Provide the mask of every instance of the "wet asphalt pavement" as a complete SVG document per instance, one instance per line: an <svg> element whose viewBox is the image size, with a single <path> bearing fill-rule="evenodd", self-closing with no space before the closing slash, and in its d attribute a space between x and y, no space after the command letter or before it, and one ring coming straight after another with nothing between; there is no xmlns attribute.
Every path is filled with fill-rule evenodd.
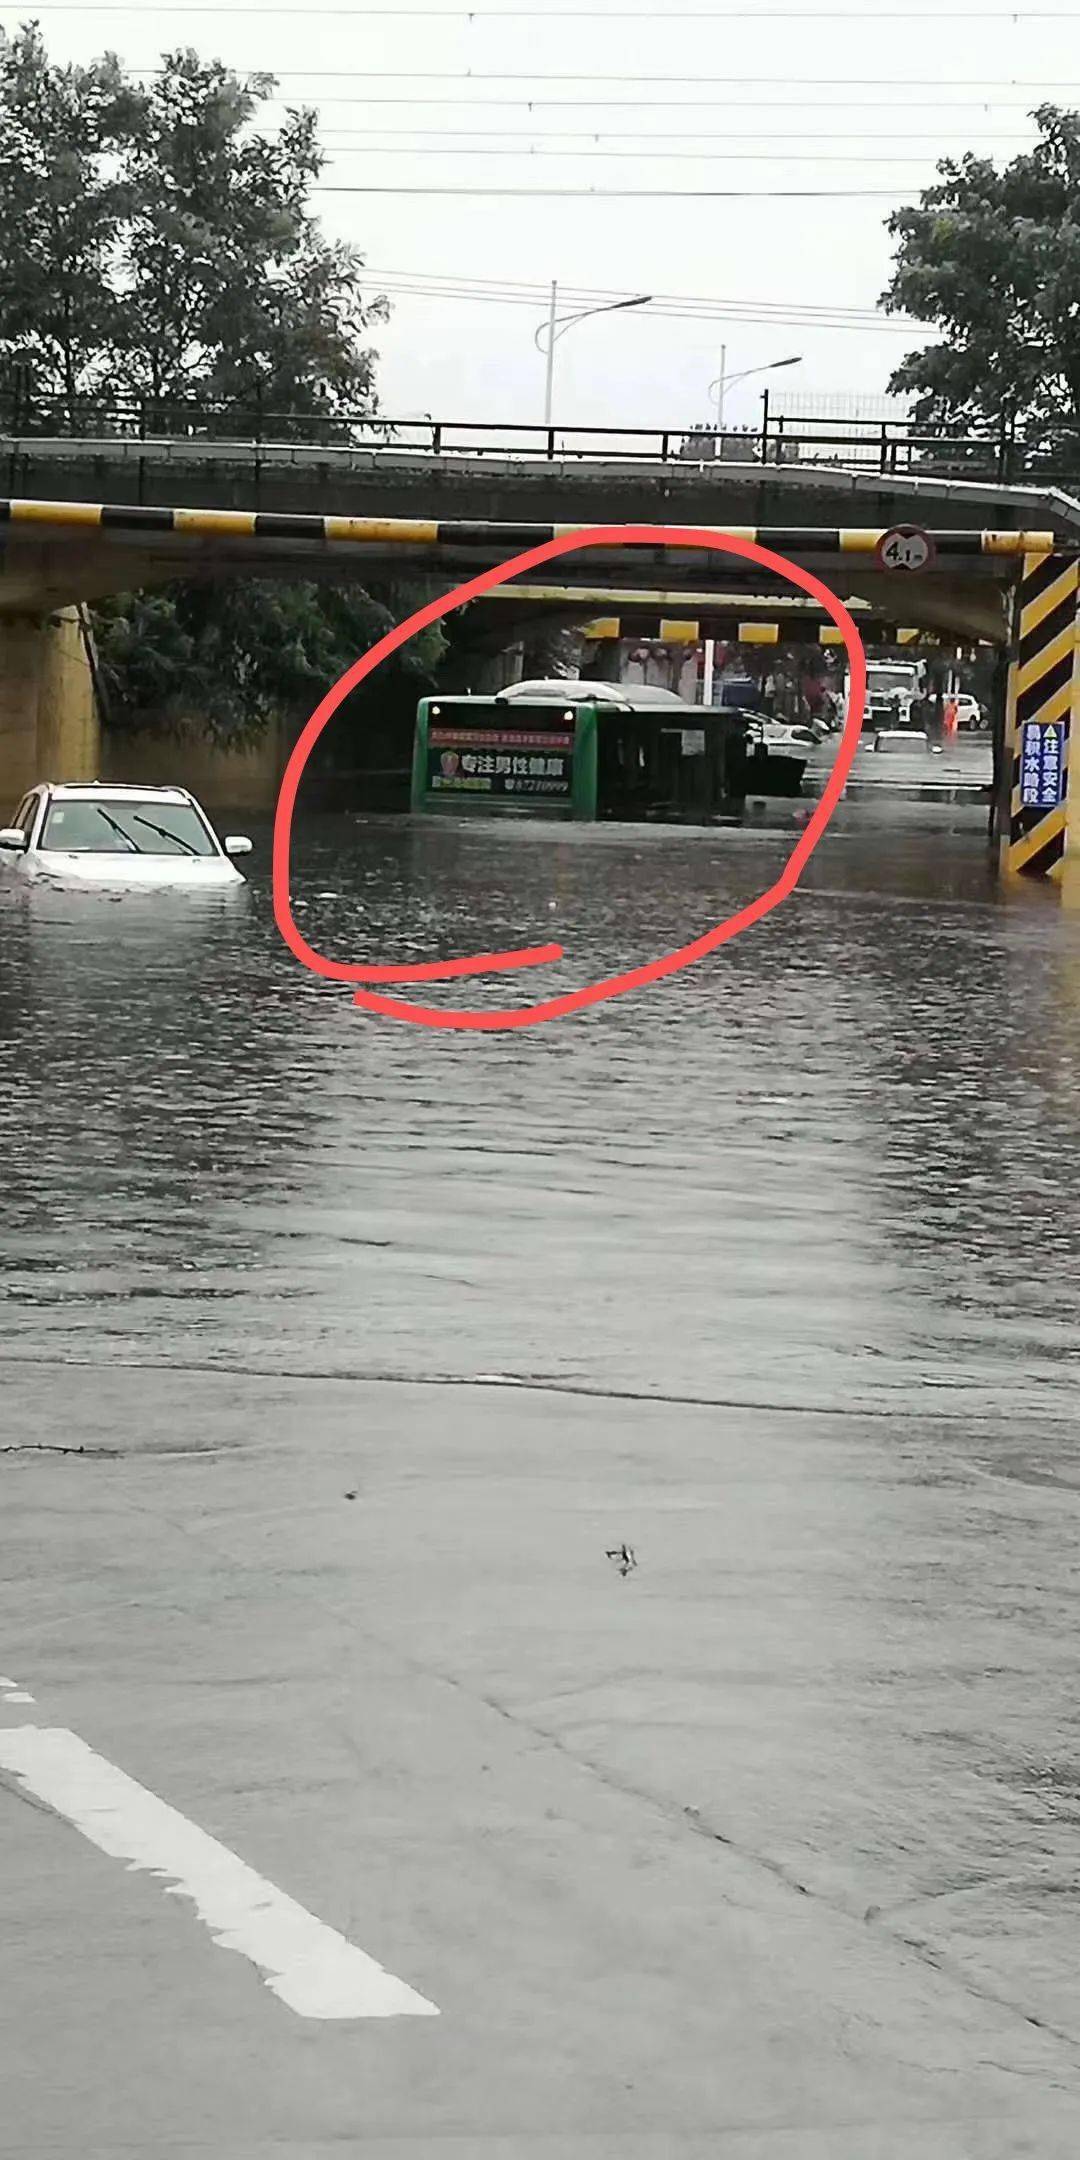
<svg viewBox="0 0 1080 2160"><path fill-rule="evenodd" d="M794 900L736 945L665 986L524 1036L438 1036L361 1017L345 990L305 977L276 941L262 832L246 892L198 907L0 890L0 1143L4 1168L0 1644L0 1725L66 1727L436 2004L441 2017L313 2024L290 2012L151 1875L126 1872L0 1768L0 2040L6 2080L0 2151L14 2155L309 2156L793 2160L1043 2160L1080 2151L1080 1986L1075 1961L1080 1764L1073 1647L1080 1508L1075 1412L1080 1130L1080 919L1039 888L1006 900L990 879L978 807L890 802L847 805ZM799 810L775 808L768 828L706 834L320 819L300 830L296 898L305 935L340 957L416 957L557 936L568 956L543 982L568 986L686 940L776 877Z"/></svg>

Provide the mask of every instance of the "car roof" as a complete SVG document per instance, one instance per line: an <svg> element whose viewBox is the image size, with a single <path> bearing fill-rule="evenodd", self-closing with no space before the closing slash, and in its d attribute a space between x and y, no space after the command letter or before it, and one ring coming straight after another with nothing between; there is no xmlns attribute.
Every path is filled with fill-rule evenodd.
<svg viewBox="0 0 1080 2160"><path fill-rule="evenodd" d="M146 786L120 783L94 782L61 783L45 782L38 784L54 797L67 800L92 800L103 793L114 799L145 801L187 802L192 799L188 791L178 786Z"/></svg>
<svg viewBox="0 0 1080 2160"><path fill-rule="evenodd" d="M695 710L678 694L660 686L625 682L614 682L570 677L529 679L508 686L495 694L494 703L511 705L528 701L573 703L584 702L617 706L624 709L651 709L655 707Z"/></svg>

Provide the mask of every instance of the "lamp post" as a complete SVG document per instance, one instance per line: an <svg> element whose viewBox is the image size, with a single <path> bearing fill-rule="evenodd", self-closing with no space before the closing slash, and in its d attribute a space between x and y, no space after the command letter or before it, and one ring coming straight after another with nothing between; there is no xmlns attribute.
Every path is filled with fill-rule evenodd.
<svg viewBox="0 0 1080 2160"><path fill-rule="evenodd" d="M722 436L724 423L727 392L741 382L754 375L767 373L801 364L803 356L798 355L747 368L729 376L727 372L727 348L725 344L721 349L719 376L709 385L709 397L715 397L717 433Z"/></svg>
<svg viewBox="0 0 1080 2160"><path fill-rule="evenodd" d="M534 335L534 342L538 350L546 353L546 371L544 424L549 430L552 424L555 344L569 328L591 316L645 306L652 300L652 295L640 295L572 312L561 317L558 313L558 295L557 280L551 283L549 311L547 321L539 326Z"/></svg>
<svg viewBox="0 0 1080 2160"><path fill-rule="evenodd" d="M727 370L727 346L722 344L720 356L720 374L709 386L709 396L715 398L716 420L716 454L722 458L726 398L729 390L749 377L791 367L800 364L803 356L792 356L747 368L729 376ZM710 639L704 643L704 677L702 687L703 704L712 705L715 675L715 641Z"/></svg>

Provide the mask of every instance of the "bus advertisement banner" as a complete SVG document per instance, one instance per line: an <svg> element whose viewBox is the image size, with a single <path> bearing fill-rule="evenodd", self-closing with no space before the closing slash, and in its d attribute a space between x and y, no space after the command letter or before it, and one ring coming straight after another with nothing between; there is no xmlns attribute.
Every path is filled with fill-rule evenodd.
<svg viewBox="0 0 1080 2160"><path fill-rule="evenodd" d="M428 731L426 784L429 795L463 795L512 798L534 798L571 803L573 783L574 730L561 716L558 728L514 728L501 715L493 726L433 724Z"/></svg>

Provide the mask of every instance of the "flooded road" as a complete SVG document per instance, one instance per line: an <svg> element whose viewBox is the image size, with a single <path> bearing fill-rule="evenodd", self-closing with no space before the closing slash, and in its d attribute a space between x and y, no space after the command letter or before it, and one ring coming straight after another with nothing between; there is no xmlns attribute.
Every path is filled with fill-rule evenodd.
<svg viewBox="0 0 1080 2160"><path fill-rule="evenodd" d="M592 1389L824 1408L1070 1409L1078 1364L1073 1317L1080 1184L1080 925L1040 889L1005 904L990 882L978 808L871 805L845 811L794 900L731 947L667 984L524 1036L443 1037L360 1016L346 987L316 983L282 949L271 920L264 832L248 890L233 904L0 894L0 1131L7 1217L2 1339L8 1355L107 1356L271 1371L543 1378ZM775 878L792 833L453 828L355 817L311 824L298 847L297 917L309 940L339 958L421 958L555 936L568 956L542 983L567 988L685 941ZM522 977L480 993L517 1002Z"/></svg>
<svg viewBox="0 0 1080 2160"><path fill-rule="evenodd" d="M760 2160L1070 2160L1080 2146L1080 1991L1075 1956L1080 1787L1074 1660L1078 1517L1076 1267L1080 1221L1080 920L1039 887L1006 898L989 875L981 805L850 801L790 902L735 945L665 985L523 1035L443 1036L371 1019L295 965L275 936L263 829L246 891L199 907L0 889L0 1150L4 1164L0 1648L0 1889L8 1916L9 2151L111 2160L130 2143L179 2160L326 2160L349 2139L374 2160ZM556 937L568 956L542 983L569 987L686 941L776 878L805 805L734 832L445 825L347 815L302 823L295 846L297 918L310 941L339 958L410 959ZM304 2025L158 1885L83 1845L24 1784L7 1726L37 1721L73 1732L434 2003L439 2018Z"/></svg>

